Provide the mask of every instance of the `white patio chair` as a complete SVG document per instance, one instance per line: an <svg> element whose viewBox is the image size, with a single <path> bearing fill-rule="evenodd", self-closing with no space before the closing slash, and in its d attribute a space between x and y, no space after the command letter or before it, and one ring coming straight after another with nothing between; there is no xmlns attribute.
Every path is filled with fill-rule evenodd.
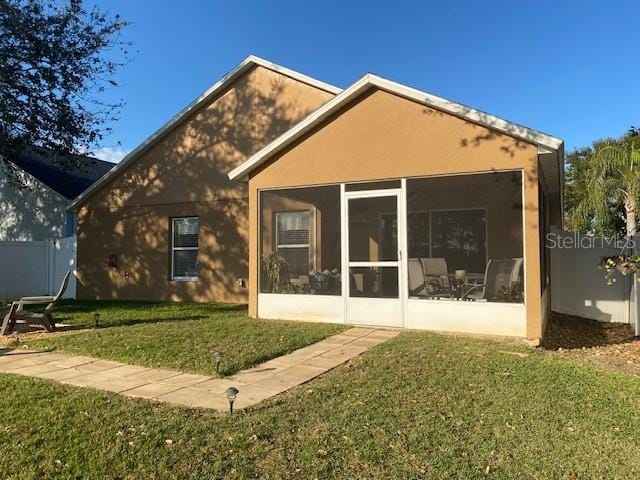
<svg viewBox="0 0 640 480"><path fill-rule="evenodd" d="M490 259L486 266L484 282L473 286L464 292L462 300L495 300L505 293L509 294L515 285L519 283L520 274L523 264L523 258L509 258L505 259Z"/></svg>
<svg viewBox="0 0 640 480"><path fill-rule="evenodd" d="M408 278L409 296L425 297L428 296L427 287L425 283L425 277L422 262L417 258L408 258Z"/></svg>
<svg viewBox="0 0 640 480"><path fill-rule="evenodd" d="M448 274L448 266L445 258L437 257L432 258L421 258L420 260L422 264L425 275L428 281L430 280L434 280L441 283L443 291L449 290L450 286Z"/></svg>

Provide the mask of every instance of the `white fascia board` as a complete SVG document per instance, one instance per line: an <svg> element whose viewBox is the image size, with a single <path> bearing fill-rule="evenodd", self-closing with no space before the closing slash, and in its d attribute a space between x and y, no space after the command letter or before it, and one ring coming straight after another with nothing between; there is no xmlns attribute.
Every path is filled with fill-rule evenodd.
<svg viewBox="0 0 640 480"><path fill-rule="evenodd" d="M371 74L367 74L271 143L259 151L240 165L229 172L228 176L231 180L245 177L251 170L310 130L341 107L369 88L377 88L423 104L486 127L526 141L537 145L539 152L554 152L561 148L563 144L562 140L461 104L450 101L422 91L393 82Z"/></svg>
<svg viewBox="0 0 640 480"><path fill-rule="evenodd" d="M179 123L190 113L198 108L227 87L241 75L254 66L260 66L289 77L301 82L336 95L343 91L340 88L321 81L253 55L250 55L213 85L195 99L128 154L124 158L102 177L74 199L67 206L67 210L72 210L116 176L135 160L143 152Z"/></svg>
<svg viewBox="0 0 640 480"><path fill-rule="evenodd" d="M333 85L327 83L274 63L259 57L251 55L242 62L252 62L253 64L261 66L265 68L292 78L298 81L328 92L336 95L342 92L342 89Z"/></svg>

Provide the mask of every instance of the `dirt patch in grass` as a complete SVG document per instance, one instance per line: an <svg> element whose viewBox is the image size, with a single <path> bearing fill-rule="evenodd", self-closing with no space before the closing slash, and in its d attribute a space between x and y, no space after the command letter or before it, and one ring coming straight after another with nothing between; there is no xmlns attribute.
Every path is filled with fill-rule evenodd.
<svg viewBox="0 0 640 480"><path fill-rule="evenodd" d="M49 332L42 327L20 323L18 323L15 329L10 335L0 336L0 346L8 346L15 347L20 345L24 342L36 340L48 339L66 335L76 334L94 330L92 328L78 325L70 325L58 326L55 331Z"/></svg>
<svg viewBox="0 0 640 480"><path fill-rule="evenodd" d="M565 357L600 368L608 370L634 374L640 377L640 340L635 338L632 325L619 323L607 323L553 312L540 346L550 354Z"/></svg>
<svg viewBox="0 0 640 480"><path fill-rule="evenodd" d="M575 316L552 312L545 334L540 346L547 350L587 348L628 343L634 341L634 333L631 325L619 323L607 323Z"/></svg>

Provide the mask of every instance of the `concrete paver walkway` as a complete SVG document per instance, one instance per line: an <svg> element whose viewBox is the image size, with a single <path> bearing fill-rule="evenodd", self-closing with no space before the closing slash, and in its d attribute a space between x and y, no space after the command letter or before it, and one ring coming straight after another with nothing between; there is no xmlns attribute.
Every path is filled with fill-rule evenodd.
<svg viewBox="0 0 640 480"><path fill-rule="evenodd" d="M400 332L363 328L352 328L342 333L222 379L208 376L184 373L173 370L142 367L83 356L76 356L55 352L36 352L18 349L10 350L0 350L0 372L17 374L55 380L61 383L113 392L132 397L144 398L191 407L197 407L228 410L228 402L224 394L228 387L235 386L239 391L234 407L240 409L251 406L314 378L364 352L374 346L396 336Z"/></svg>

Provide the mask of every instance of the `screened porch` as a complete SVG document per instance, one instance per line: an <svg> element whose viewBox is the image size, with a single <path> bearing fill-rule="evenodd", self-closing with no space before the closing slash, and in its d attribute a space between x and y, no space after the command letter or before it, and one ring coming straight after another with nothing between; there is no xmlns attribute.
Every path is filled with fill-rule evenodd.
<svg viewBox="0 0 640 480"><path fill-rule="evenodd" d="M482 317L500 313L500 306L519 306L518 314L504 310L518 322L524 322L523 188L521 170L303 187L259 191L260 252L259 297L258 308L261 315L289 318L288 311L307 312L316 319L394 326L419 326L425 317L442 311L438 304L461 313L484 308ZM497 309L487 310L487 305L494 305Z"/></svg>

